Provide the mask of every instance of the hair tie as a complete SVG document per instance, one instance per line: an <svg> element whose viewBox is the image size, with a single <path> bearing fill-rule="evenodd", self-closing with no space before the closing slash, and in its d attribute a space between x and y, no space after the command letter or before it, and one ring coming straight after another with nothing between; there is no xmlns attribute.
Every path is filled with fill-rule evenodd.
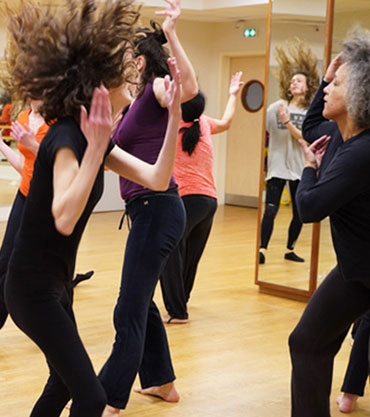
<svg viewBox="0 0 370 417"><path fill-rule="evenodd" d="M195 118L197 119L193 119L193 123L198 122L199 122L199 118Z"/></svg>

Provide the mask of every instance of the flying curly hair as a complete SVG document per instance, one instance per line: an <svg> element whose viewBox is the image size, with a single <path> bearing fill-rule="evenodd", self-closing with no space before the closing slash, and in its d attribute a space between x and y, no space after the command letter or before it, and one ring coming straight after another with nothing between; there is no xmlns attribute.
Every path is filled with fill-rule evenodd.
<svg viewBox="0 0 370 417"><path fill-rule="evenodd" d="M317 65L318 59L312 52L309 46L303 41L297 37L295 37L285 42L286 44L288 54L281 45L276 46L275 51L276 55L276 59L279 65L278 75L280 91L280 97L290 103L292 96L289 90L292 77L296 74L302 74L306 76L306 81L308 89L306 94L302 103L302 108L308 108L309 105L319 85L319 75L317 69Z"/></svg>
<svg viewBox="0 0 370 417"><path fill-rule="evenodd" d="M15 100L20 100L25 104L29 99L42 100L43 103L39 111L47 123L59 118L70 116L79 121L81 104L89 110L94 89L102 84L108 88L115 88L129 80L135 68L133 60L133 41L136 23L139 16L139 8L132 5L133 0L110 0L97 7L95 0L66 0L62 9L42 8L31 0L22 0L18 8L7 8L9 38L5 54L8 76L5 86Z"/></svg>

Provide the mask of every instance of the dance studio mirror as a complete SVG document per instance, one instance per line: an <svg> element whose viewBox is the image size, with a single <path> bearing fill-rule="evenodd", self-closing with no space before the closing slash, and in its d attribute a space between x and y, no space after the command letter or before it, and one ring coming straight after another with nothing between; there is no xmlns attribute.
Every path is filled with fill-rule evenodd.
<svg viewBox="0 0 370 417"><path fill-rule="evenodd" d="M267 158L271 157L265 135L266 128L263 128L263 136L261 149L263 162L261 167L257 237L256 266L256 282L261 292L277 295L300 300L307 300L315 289L317 276L319 233L319 225L303 225L294 248L294 252L305 261L299 262L286 259L289 226L292 219L292 205L289 188L285 186L281 199L277 200L280 204L278 212L273 223L273 230L265 254L264 263L260 263L259 250L261 239L261 224L265 210ZM276 102L280 99L278 74L279 68L276 56L276 46L281 46L289 57L287 43L297 37L307 46L318 59L317 69L321 78L324 66L324 59L328 52L328 39L331 39L330 30L332 15L333 4L334 0L302 0L298 2L289 0L270 0L269 9L269 18L270 40L267 47L267 52L269 57L266 72L266 79L265 108Z"/></svg>

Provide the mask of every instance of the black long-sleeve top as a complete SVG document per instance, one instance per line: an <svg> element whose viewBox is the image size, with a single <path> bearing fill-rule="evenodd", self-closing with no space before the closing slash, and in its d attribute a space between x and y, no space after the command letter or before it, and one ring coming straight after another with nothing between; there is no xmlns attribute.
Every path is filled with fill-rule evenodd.
<svg viewBox="0 0 370 417"><path fill-rule="evenodd" d="M337 257L339 267L345 279L358 280L370 280L370 130L365 130L343 142L337 123L325 119L322 115L324 103L323 99L324 95L323 90L327 84L323 81L307 113L302 129L303 136L307 141L312 142L324 134L332 136L321 165L319 175L314 168L306 167L303 172L301 181L296 194L296 202L302 222L317 222L329 216L334 247Z"/></svg>

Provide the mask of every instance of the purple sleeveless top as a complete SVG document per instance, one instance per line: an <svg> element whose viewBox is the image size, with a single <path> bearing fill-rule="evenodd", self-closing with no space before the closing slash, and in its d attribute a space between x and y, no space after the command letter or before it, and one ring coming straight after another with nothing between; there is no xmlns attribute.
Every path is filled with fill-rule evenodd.
<svg viewBox="0 0 370 417"><path fill-rule="evenodd" d="M122 149L144 161L153 164L155 163L163 143L166 131L168 119L168 109L160 106L153 92L153 80L147 84L141 96L136 99L130 107L126 106L123 111L123 117L116 129L112 138L114 143ZM137 184L122 177L119 177L121 197L126 200L136 195L150 192L149 189ZM176 184L172 175L168 188L174 188Z"/></svg>

